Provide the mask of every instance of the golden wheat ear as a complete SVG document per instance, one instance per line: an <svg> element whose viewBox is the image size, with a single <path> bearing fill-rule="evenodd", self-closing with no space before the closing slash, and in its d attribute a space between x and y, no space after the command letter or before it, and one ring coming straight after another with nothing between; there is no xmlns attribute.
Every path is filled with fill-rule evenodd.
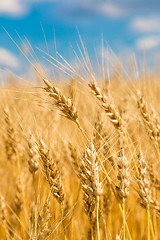
<svg viewBox="0 0 160 240"><path fill-rule="evenodd" d="M67 98L63 95L62 94L59 89L52 84L48 80L44 79L43 80L46 86L45 91L49 93L49 96L53 98L55 101L55 103L56 105L66 118L67 118L75 122L78 120L78 114L76 109L71 100L72 99Z"/></svg>
<svg viewBox="0 0 160 240"><path fill-rule="evenodd" d="M28 159L29 170L31 174L35 174L39 167L39 158L40 158L36 144L36 141L33 135L32 134L28 137L27 141L28 149L27 147Z"/></svg>
<svg viewBox="0 0 160 240"><path fill-rule="evenodd" d="M38 146L39 153L41 158L44 171L45 175L50 187L50 189L54 197L55 197L59 204L63 204L64 200L64 192L61 180L61 177L60 172L56 164L56 162L53 157L52 159L50 156L49 151L46 147L44 143L45 142L39 141Z"/></svg>
<svg viewBox="0 0 160 240"><path fill-rule="evenodd" d="M97 160L96 154L93 143L91 142L89 146L86 147L86 151L83 153L80 168L80 178L82 187L84 204L85 206L85 211L89 218L91 217L96 205L97 197L100 193L101 195L101 185L99 181L99 168Z"/></svg>
<svg viewBox="0 0 160 240"><path fill-rule="evenodd" d="M116 128L121 129L123 129L123 123L121 118L118 112L115 108L101 91L101 89L97 87L95 82L91 82L88 84L91 89L93 93L99 101L102 107L106 113L110 120Z"/></svg>

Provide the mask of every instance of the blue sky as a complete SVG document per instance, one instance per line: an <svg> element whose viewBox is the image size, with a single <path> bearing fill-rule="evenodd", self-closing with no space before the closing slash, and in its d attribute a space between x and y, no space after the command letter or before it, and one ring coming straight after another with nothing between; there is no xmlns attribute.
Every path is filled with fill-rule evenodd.
<svg viewBox="0 0 160 240"><path fill-rule="evenodd" d="M3 29L2 26L7 30L18 44L24 49L25 48L16 34L15 29L24 41L24 34L35 49L37 47L46 51L45 42L40 22L42 23L46 36L51 55L55 56L54 47L54 28L56 34L57 50L67 61L74 62L74 54L70 45L71 43L77 52L77 42L80 44L77 28L86 44L91 59L95 59L95 48L99 58L101 54L102 32L104 41L104 53L107 48L106 40L117 56L124 60L128 59L131 54L135 53L138 59L142 59L144 47L145 48L147 61L149 65L153 65L155 60L160 58L160 0L154 0L81 0L0 0L0 70L9 69L16 73L23 73L26 69L27 63L16 47L11 41ZM38 56L43 56L45 55L36 49Z"/></svg>

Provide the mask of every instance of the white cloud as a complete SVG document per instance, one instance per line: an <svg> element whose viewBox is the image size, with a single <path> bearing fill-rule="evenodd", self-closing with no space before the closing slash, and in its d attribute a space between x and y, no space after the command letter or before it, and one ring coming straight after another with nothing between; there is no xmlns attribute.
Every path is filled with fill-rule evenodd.
<svg viewBox="0 0 160 240"><path fill-rule="evenodd" d="M18 16L26 14L28 12L29 8L30 7L32 3L36 3L37 4L41 2L53 2L53 0L0 0L0 15L7 15Z"/></svg>
<svg viewBox="0 0 160 240"><path fill-rule="evenodd" d="M25 9L24 4L23 5L21 0L0 0L0 14L15 15L20 15L24 13Z"/></svg>
<svg viewBox="0 0 160 240"><path fill-rule="evenodd" d="M136 43L136 47L140 50L144 49L149 50L157 47L160 46L160 35L159 37L157 36L149 36L147 37L143 37L138 39Z"/></svg>
<svg viewBox="0 0 160 240"><path fill-rule="evenodd" d="M97 4L97 7L96 5L94 10L100 14L117 17L124 16L125 12L125 10L124 9L117 6L115 5L117 4L108 3L105 3L101 4Z"/></svg>
<svg viewBox="0 0 160 240"><path fill-rule="evenodd" d="M16 56L11 52L4 48L0 48L0 65L3 66L8 67L14 69L18 69L20 66L20 62Z"/></svg>
<svg viewBox="0 0 160 240"><path fill-rule="evenodd" d="M136 30L137 31L149 33L150 32L160 32L160 17L152 16L148 16L150 17L138 17L134 19L133 20L131 24L132 28Z"/></svg>

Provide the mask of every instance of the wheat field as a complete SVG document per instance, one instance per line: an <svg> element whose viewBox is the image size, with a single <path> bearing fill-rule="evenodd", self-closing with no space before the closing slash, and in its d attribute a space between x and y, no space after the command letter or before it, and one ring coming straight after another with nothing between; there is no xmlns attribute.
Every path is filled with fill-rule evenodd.
<svg viewBox="0 0 160 240"><path fill-rule="evenodd" d="M6 84L0 89L0 125L1 129L0 142L0 239L32 239L36 240L45 239L109 239L131 239L156 239L160 239L160 177L160 113L159 109L160 95L160 77L156 75L149 75L145 72L136 78L132 72L129 76L122 73L117 64L112 74L108 77L99 79L94 73L89 64L85 64L89 58L85 58L83 67L87 68L81 75L81 70L68 80L53 81L40 72L40 68L35 67L37 74L35 81L27 80L17 81L13 75L8 75Z"/></svg>

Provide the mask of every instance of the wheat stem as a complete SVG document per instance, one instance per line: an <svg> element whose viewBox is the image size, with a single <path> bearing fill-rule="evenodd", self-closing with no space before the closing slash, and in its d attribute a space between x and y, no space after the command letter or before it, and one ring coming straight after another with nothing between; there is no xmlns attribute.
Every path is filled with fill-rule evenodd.
<svg viewBox="0 0 160 240"><path fill-rule="evenodd" d="M34 195L34 236L36 239L37 235L37 199L36 188L36 184L35 173L34 171L32 175L33 177L33 181Z"/></svg>
<svg viewBox="0 0 160 240"><path fill-rule="evenodd" d="M139 171L134 157L132 151L130 147L128 138L127 134L124 130L123 128L122 131L125 137L127 146L132 159L132 161L134 165L136 172L138 178L139 176Z"/></svg>
<svg viewBox="0 0 160 240"><path fill-rule="evenodd" d="M20 183L21 190L22 192L22 196L24 207L24 219L26 223L27 220L27 210L25 196L23 185L21 173L20 160L19 154L16 150L17 165L18 172Z"/></svg>
<svg viewBox="0 0 160 240"><path fill-rule="evenodd" d="M90 141L87 135L84 130L81 126L77 118L76 123L82 134L88 143L90 142Z"/></svg>
<svg viewBox="0 0 160 240"><path fill-rule="evenodd" d="M125 199L123 198L122 206L123 216L125 216L125 203ZM125 240L125 220L124 222L125 217L123 219L123 240Z"/></svg>
<svg viewBox="0 0 160 240"><path fill-rule="evenodd" d="M61 211L62 221L62 225L64 236L63 234L63 239L66 240L67 239L66 236L65 225L63 217L64 219L64 211L63 204L64 203L60 204Z"/></svg>
<svg viewBox="0 0 160 240"><path fill-rule="evenodd" d="M155 240L156 239L153 226L152 221L150 216L150 228L152 239Z"/></svg>
<svg viewBox="0 0 160 240"><path fill-rule="evenodd" d="M147 206L147 239L150 240L150 214L149 203Z"/></svg>
<svg viewBox="0 0 160 240"><path fill-rule="evenodd" d="M101 197L97 196L97 217L96 215L97 219L97 230L98 240L100 240L100 232L99 219L99 202L100 198Z"/></svg>

